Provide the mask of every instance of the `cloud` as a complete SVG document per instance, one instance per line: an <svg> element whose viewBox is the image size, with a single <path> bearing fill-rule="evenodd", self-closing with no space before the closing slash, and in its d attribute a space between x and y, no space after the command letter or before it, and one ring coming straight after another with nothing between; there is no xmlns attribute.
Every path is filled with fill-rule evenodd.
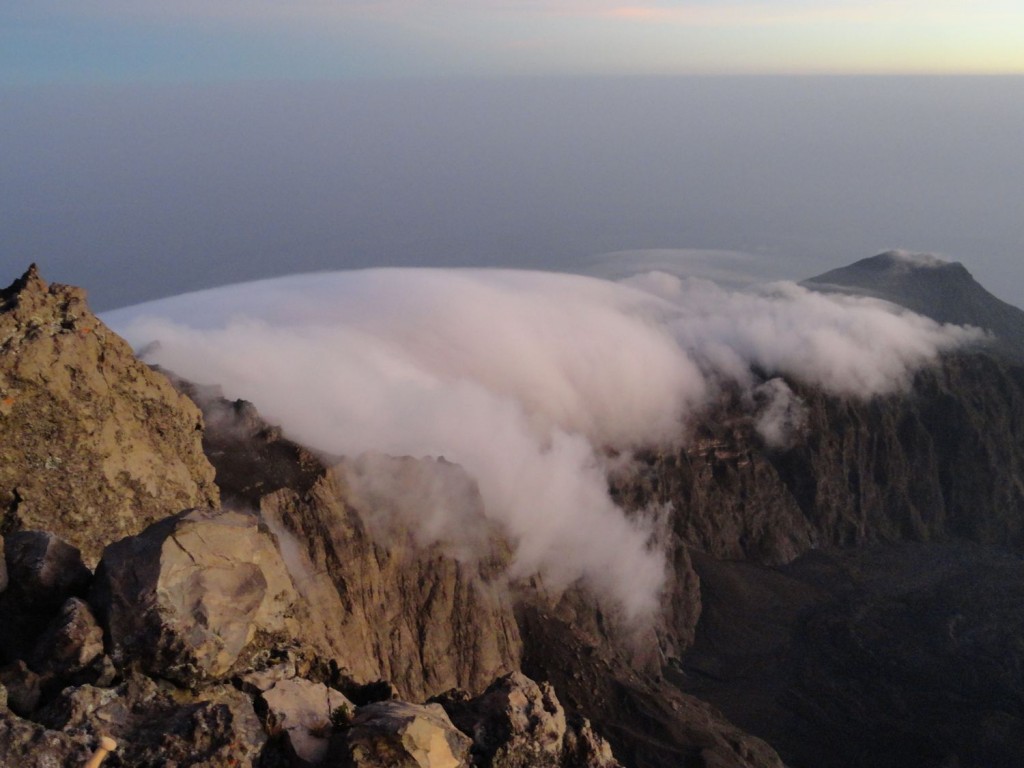
<svg viewBox="0 0 1024 768"><path fill-rule="evenodd" d="M766 257L743 252L711 249L658 248L611 252L594 255L583 262L578 269L580 273L618 281L634 276L651 272L661 272L681 278L702 278L730 288L744 288L783 276L780 264Z"/></svg>
<svg viewBox="0 0 1024 768"><path fill-rule="evenodd" d="M780 445L799 423L800 408L783 382L763 384L750 367L815 384L844 395L864 397L894 391L941 352L977 338L970 330L941 326L878 301L815 294L791 284L776 284L756 295L726 291L711 283L655 272L629 278L628 285L575 275L499 270L392 269L296 276L209 290L108 313L104 319L138 347L159 339L149 359L197 383L219 383L227 396L248 399L295 439L332 454L353 457L360 492L380 505L398 475L415 490L391 498L390 514L416 519L418 541L449 541L454 552L464 554L490 526L501 529L514 546L513 576L539 574L556 590L580 580L634 622L656 611L665 576L664 555L650 544L653 521L623 513L608 496L607 453L682 440L687 420L701 409L724 380L748 387L765 441ZM414 471L380 456L441 457L462 467L479 489L484 518L464 501L471 493L451 477L450 464L436 463L449 479L427 482ZM455 486L450 505L440 501Z"/></svg>

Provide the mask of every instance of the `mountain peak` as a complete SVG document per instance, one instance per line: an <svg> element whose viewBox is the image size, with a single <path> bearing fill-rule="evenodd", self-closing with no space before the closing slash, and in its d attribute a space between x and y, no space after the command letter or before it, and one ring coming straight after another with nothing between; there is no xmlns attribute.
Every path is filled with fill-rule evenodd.
<svg viewBox="0 0 1024 768"><path fill-rule="evenodd" d="M993 349L1004 356L1024 363L1024 311L1000 300L978 283L963 264L944 260L932 254L897 250L890 250L814 277L801 283L806 287L818 291L870 296L891 302L943 323L975 326L991 332L996 338Z"/></svg>
<svg viewBox="0 0 1024 768"><path fill-rule="evenodd" d="M850 266L862 265L866 268L882 271L899 271L932 270L951 272L959 272L971 276L960 262L949 262L933 254L925 252L916 252L900 249L893 249L862 260Z"/></svg>

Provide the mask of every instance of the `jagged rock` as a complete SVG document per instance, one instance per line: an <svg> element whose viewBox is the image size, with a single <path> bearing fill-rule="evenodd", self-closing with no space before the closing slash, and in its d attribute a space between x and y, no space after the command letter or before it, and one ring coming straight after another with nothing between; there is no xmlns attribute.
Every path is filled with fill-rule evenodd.
<svg viewBox="0 0 1024 768"><path fill-rule="evenodd" d="M92 575L83 563L79 551L52 533L37 531L20 531L6 537L4 547L10 582L8 588L0 594L0 623L4 628L0 641L0 660L28 659L37 639L64 601L73 596L82 596L86 594Z"/></svg>
<svg viewBox="0 0 1024 768"><path fill-rule="evenodd" d="M33 667L41 674L52 674L60 677L80 672L86 668L102 655L104 650L103 631L96 621L87 603L78 598L70 598L64 604L39 641L33 653Z"/></svg>
<svg viewBox="0 0 1024 768"><path fill-rule="evenodd" d="M217 484L221 491L224 505L256 509L263 496L285 487L303 495L324 474L325 466L322 459L306 448L285 438L280 428L264 422L254 404L244 400L226 401L217 387L196 385L166 372L175 387L190 397L202 410L205 426L203 437L204 450L215 468Z"/></svg>
<svg viewBox="0 0 1024 768"><path fill-rule="evenodd" d="M583 718L573 718L571 727L553 688L547 682L538 684L521 673L513 672L497 680L481 695L473 699L456 692L450 692L436 699L445 709L454 724L463 732L472 736L474 764L491 768L617 768L621 766L614 758L610 747Z"/></svg>
<svg viewBox="0 0 1024 768"><path fill-rule="evenodd" d="M622 768L621 764L614 757L611 746L602 736L595 731L589 720L577 715L569 717L563 752L563 764L568 768Z"/></svg>
<svg viewBox="0 0 1024 768"><path fill-rule="evenodd" d="M215 391L178 380L177 385L203 407L207 426L204 440L224 497L256 508L276 536L303 604L295 609L302 628L301 642L340 668L346 693L363 701L390 697L391 693L359 693L360 687L387 679L399 696L418 701L456 686L480 692L497 676L517 667L521 645L509 595L501 578L510 553L501 542L486 542L478 560L462 565L441 547L418 547L407 526L402 536L382 525L371 530L367 505L355 499L343 468L328 469L325 459L282 437L280 430L263 421L250 403L220 399ZM460 499L473 514L483 515L478 489L459 467L445 463L445 468L467 498ZM395 460L404 466L415 459Z"/></svg>
<svg viewBox="0 0 1024 768"><path fill-rule="evenodd" d="M497 680L482 695L459 706L453 703L445 709L459 729L473 737L475 751L485 759L484 765L509 766L532 765L538 768L554 768L560 766L566 728L565 712L550 685L546 683L537 684L521 673L515 671Z"/></svg>
<svg viewBox="0 0 1024 768"><path fill-rule="evenodd" d="M274 687L278 682L295 679L298 675L294 661L289 660L268 667L243 674L238 679L237 683L244 692L256 696Z"/></svg>
<svg viewBox="0 0 1024 768"><path fill-rule="evenodd" d="M166 379L137 360L126 342L109 330L88 308L82 289L44 283L34 266L0 294L0 533L30 528L51 530L82 550L88 563L94 563L107 543L137 532L150 523L185 507L218 504L212 468L201 451L201 417L194 404L174 390Z"/></svg>
<svg viewBox="0 0 1024 768"><path fill-rule="evenodd" d="M41 604L52 607L61 605L69 596L84 594L93 574L83 563L80 551L49 531L20 531L7 536L4 544L5 558L10 578L13 582L7 595L12 597L17 596L28 604Z"/></svg>
<svg viewBox="0 0 1024 768"><path fill-rule="evenodd" d="M286 488L264 497L260 507L262 516L290 552L288 560L295 581L313 615L303 625L308 636L321 627L316 643L358 684L383 679L391 681L404 699L420 700L457 686L478 693L498 676L518 667L521 643L509 593L502 579L507 556L497 545L474 562L461 563L438 546L418 547L407 531L405 538L391 537L384 543L371 533L362 511L355 507L342 470L332 467L303 495Z"/></svg>
<svg viewBox="0 0 1024 768"><path fill-rule="evenodd" d="M0 765L12 768L64 768L83 765L91 755L93 743L81 735L73 735L48 729L41 725L21 718L10 711L0 708Z"/></svg>
<svg viewBox="0 0 1024 768"><path fill-rule="evenodd" d="M324 685L299 678L279 680L261 693L261 699L267 710L268 722L272 729L282 729L293 754L303 763L320 764L328 752L330 734L336 720L349 717L348 713L354 713L355 707L343 694Z"/></svg>
<svg viewBox="0 0 1024 768"><path fill-rule="evenodd" d="M164 690L152 681L140 676L133 676L116 689L103 689L88 685L66 689L38 715L39 721L50 728L82 738L95 738L102 734L112 736L119 744L117 755L122 765L227 768L254 768L267 742L266 734L255 713L249 696L227 686L214 686L195 696Z"/></svg>
<svg viewBox="0 0 1024 768"><path fill-rule="evenodd" d="M1024 470L1024 368L1005 365L987 355L946 356L937 366L917 372L911 393L874 398L868 402L832 397L819 390L793 382L793 390L806 404L806 422L795 442L783 451L765 447L749 421L736 413L735 403L725 402L701 423L690 446L671 450L640 452L636 466L614 479L614 494L627 508L640 508L651 503L673 505L673 527L681 543L722 559L745 559L767 564L783 564L812 549L828 546L856 546L875 541L920 541L960 538L987 544L1024 544L1024 485L1019 480Z"/></svg>
<svg viewBox="0 0 1024 768"><path fill-rule="evenodd" d="M251 514L198 509L185 511L153 525L140 534L109 546L101 559L92 600L108 632L114 661L121 666L135 661L149 673L191 686L213 679L221 679L276 643L300 632L288 613L298 599L272 537Z"/></svg>
<svg viewBox="0 0 1024 768"><path fill-rule="evenodd" d="M0 682L6 690L8 707L17 714L23 716L29 716L37 707L41 697L41 690L40 677L34 672L22 660L18 660L0 668Z"/></svg>
<svg viewBox="0 0 1024 768"><path fill-rule="evenodd" d="M565 706L586 716L611 745L614 753L624 764L641 768L681 765L714 765L718 768L784 768L781 759L768 744L736 727L711 706L681 691L662 670L643 671L628 640L603 631L596 609L587 612L588 601L576 594L572 611L553 609L541 600L525 599L517 609L525 642L523 671L534 679L549 679ZM572 596L572 590L563 597L563 601Z"/></svg>
<svg viewBox="0 0 1024 768"><path fill-rule="evenodd" d="M346 768L461 768L468 765L471 739L455 728L439 704L418 705L397 701L387 701L360 707L349 728L333 737L328 762Z"/></svg>

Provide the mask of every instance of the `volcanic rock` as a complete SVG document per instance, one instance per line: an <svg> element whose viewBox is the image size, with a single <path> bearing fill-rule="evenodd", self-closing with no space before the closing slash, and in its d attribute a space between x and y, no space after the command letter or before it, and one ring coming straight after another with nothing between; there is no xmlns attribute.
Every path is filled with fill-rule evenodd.
<svg viewBox="0 0 1024 768"><path fill-rule="evenodd" d="M109 634L113 660L121 666L136 662L148 673L191 686L224 677L277 642L286 642L301 631L288 614L298 598L271 535L250 514L194 509L177 514L107 548L98 567L93 601Z"/></svg>
<svg viewBox="0 0 1024 768"><path fill-rule="evenodd" d="M461 768L467 765L472 740L454 727L442 707L437 704L418 705L397 701L387 701L360 707L349 728L332 739L329 763L347 768Z"/></svg>
<svg viewBox="0 0 1024 768"><path fill-rule="evenodd" d="M104 653L103 631L96 621L87 603L78 598L69 598L38 642L32 655L34 669L41 674L62 677L80 672L85 669Z"/></svg>
<svg viewBox="0 0 1024 768"><path fill-rule="evenodd" d="M703 557L694 559L702 579L705 609L696 644L682 661L690 690L721 708L736 724L772 742L789 764L841 768L922 768L944 765L984 768L1019 765L1024 749L1024 564L1019 555L998 548L958 543L879 545L856 549L812 552L785 567L769 568L747 563L726 563Z"/></svg>
<svg viewBox="0 0 1024 768"><path fill-rule="evenodd" d="M73 735L49 729L36 723L20 718L11 711L0 708L0 755L3 765L20 768L60 768L83 765L92 753L92 743L80 735Z"/></svg>
<svg viewBox="0 0 1024 768"><path fill-rule="evenodd" d="M404 539L389 537L386 545L373 536L361 510L355 507L341 469L331 468L303 495L286 488L263 497L260 513L289 552L288 563L311 616L303 622L309 636L317 626L322 630L317 642L355 684L389 679L405 699L420 701L456 686L478 693L500 675L518 667L521 643L510 594L502 578L508 555L499 542L473 562L458 562L439 546L418 547L409 532Z"/></svg>
<svg viewBox="0 0 1024 768"><path fill-rule="evenodd" d="M261 694L262 703L266 708L270 729L283 731L293 755L304 763L317 764L322 762L328 751L330 734L336 720L343 719L355 711L355 707L343 694L324 685L299 678L278 680Z"/></svg>
<svg viewBox="0 0 1024 768"><path fill-rule="evenodd" d="M228 686L212 686L195 695L169 690L142 676L133 676L114 690L87 685L68 688L38 714L39 721L48 728L83 739L92 740L102 735L112 736L119 744L117 755L122 765L227 768L255 768L267 743L267 737L248 696Z"/></svg>
<svg viewBox="0 0 1024 768"><path fill-rule="evenodd" d="M9 577L9 586L0 595L0 621L5 629L0 639L0 657L8 659L27 658L38 636L45 628L61 605L69 598L86 594L93 574L83 564L79 550L52 533L37 531L20 531L5 537L4 548Z"/></svg>
<svg viewBox="0 0 1024 768"><path fill-rule="evenodd" d="M574 718L571 726L553 688L547 683L536 683L518 671L497 680L481 695L473 699L450 692L436 699L445 709L454 724L463 732L472 736L474 765L502 768L620 768L608 744L596 734L584 718Z"/></svg>
<svg viewBox="0 0 1024 768"><path fill-rule="evenodd" d="M106 544L136 532L157 519L187 507L218 504L218 492L213 483L213 471L201 448L202 421L198 409L163 378L136 359L127 343L108 329L88 308L82 289L44 283L34 266L0 294L0 534L28 528L52 531L80 549L89 563L94 563Z"/></svg>
<svg viewBox="0 0 1024 768"><path fill-rule="evenodd" d="M637 509L653 502L673 507L672 527L682 544L723 559L746 559L766 564L783 564L812 549L827 546L855 546L878 541L963 539L988 544L1024 544L1024 439L1024 368L1008 365L984 354L950 356L916 375L911 392L863 401L837 398L795 382L792 387L806 405L806 424L792 445L780 451L764 444L736 404L727 402L700 422L691 445L671 450L639 452L636 466L614 480L613 492L624 506Z"/></svg>
<svg viewBox="0 0 1024 768"><path fill-rule="evenodd" d="M34 672L22 661L18 660L0 668L0 684L5 688L7 699L7 705L14 713L27 717L35 710L39 703L41 696L41 686L39 676Z"/></svg>

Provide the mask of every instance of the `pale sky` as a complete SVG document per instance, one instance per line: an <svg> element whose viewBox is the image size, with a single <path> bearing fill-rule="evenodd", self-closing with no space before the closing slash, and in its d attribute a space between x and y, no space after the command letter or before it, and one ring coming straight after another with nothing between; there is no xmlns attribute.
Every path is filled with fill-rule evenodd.
<svg viewBox="0 0 1024 768"><path fill-rule="evenodd" d="M382 0L373 3L348 0L93 0L5 0L0 6L0 85L99 82L197 82L281 79L384 78L418 76L566 75L768 73L1024 73L1024 4L1018 0L830 0L692 0L681 2L617 2L613 0Z"/></svg>

